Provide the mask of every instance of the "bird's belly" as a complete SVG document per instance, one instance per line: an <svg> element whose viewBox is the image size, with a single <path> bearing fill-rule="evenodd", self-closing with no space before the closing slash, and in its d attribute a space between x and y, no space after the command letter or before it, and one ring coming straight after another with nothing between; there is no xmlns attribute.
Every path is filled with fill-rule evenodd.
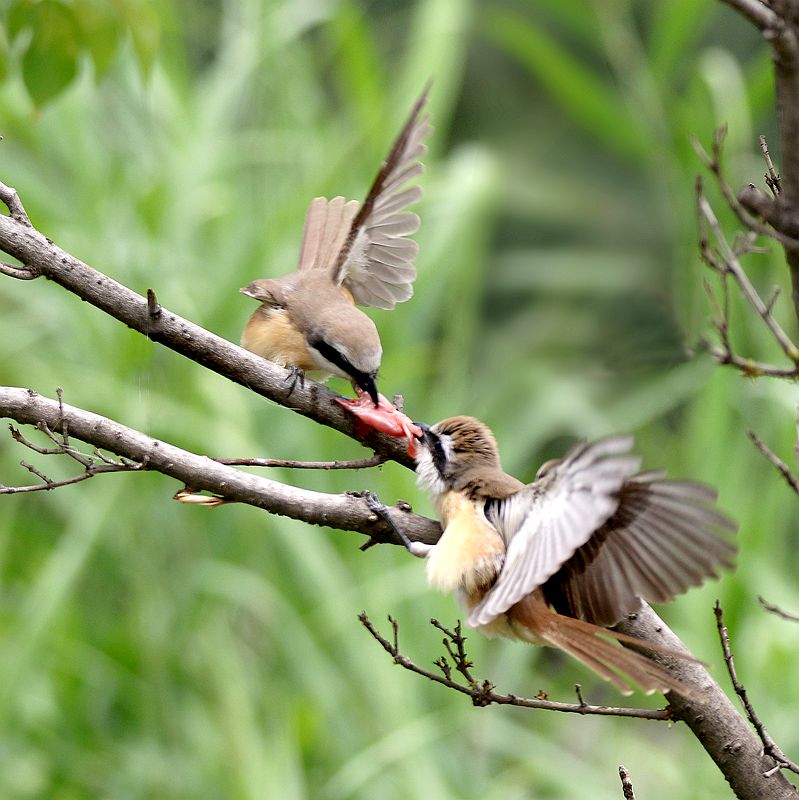
<svg viewBox="0 0 799 800"><path fill-rule="evenodd" d="M440 508L444 532L427 559L426 571L429 583L442 591L458 591L463 597L467 605L478 602L486 590L492 585L500 571L505 551L504 542L473 501L456 492L449 492L441 499Z"/></svg>
<svg viewBox="0 0 799 800"><path fill-rule="evenodd" d="M297 367L305 371L318 371L319 367L308 348L304 337L292 324L285 309L269 308L261 307L254 312L244 329L241 339L241 346L253 353L284 367Z"/></svg>

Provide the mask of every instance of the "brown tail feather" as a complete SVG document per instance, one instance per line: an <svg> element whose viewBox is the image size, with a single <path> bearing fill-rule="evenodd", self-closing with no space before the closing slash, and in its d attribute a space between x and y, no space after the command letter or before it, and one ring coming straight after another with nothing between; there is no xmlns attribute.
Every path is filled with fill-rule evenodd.
<svg viewBox="0 0 799 800"><path fill-rule="evenodd" d="M626 696L632 693L631 682L641 687L646 693L676 691L682 695L691 695L690 689L666 669L642 654L622 647L604 637L609 637L620 642L636 643L646 648L661 651L667 650L628 636L616 633L583 621L561 615L553 611L540 599L532 595L514 606L510 613L516 631L523 627L535 639L567 652L604 679L612 683ZM683 654L668 649L668 655L686 658Z"/></svg>

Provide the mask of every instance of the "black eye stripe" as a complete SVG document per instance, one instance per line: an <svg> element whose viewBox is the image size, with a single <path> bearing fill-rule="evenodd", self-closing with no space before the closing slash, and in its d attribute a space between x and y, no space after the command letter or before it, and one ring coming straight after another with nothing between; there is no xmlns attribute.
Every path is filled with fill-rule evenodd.
<svg viewBox="0 0 799 800"><path fill-rule="evenodd" d="M447 463L447 456L442 442L439 436L431 433L429 435L432 441L432 445L431 452L433 463L439 474L445 474Z"/></svg>
<svg viewBox="0 0 799 800"><path fill-rule="evenodd" d="M337 366L359 383L368 380L371 376L355 368L341 352L320 337L316 339L308 340L308 344L315 349L329 362Z"/></svg>

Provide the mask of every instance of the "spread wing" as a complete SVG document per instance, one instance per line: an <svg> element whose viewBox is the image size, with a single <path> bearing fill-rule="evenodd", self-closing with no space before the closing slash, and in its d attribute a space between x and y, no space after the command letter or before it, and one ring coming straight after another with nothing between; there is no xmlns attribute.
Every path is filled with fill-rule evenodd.
<svg viewBox="0 0 799 800"><path fill-rule="evenodd" d="M423 171L423 166L419 159L426 152L425 137L430 133L429 114L421 115L428 96L428 86L415 104L408 119L383 164L363 204L338 197L328 200L320 196L313 200L307 212L298 267L300 271L315 268L330 269L333 281L349 290L357 304L389 309L412 297L412 284L416 276L414 261L419 245L407 237L419 228L419 216L405 209L421 197L421 188L417 185L405 186Z"/></svg>
<svg viewBox="0 0 799 800"><path fill-rule="evenodd" d="M562 567L619 508L618 492L640 467L640 459L630 454L632 437L613 437L590 444L577 445L559 462L531 484L510 497L489 504L485 512L507 543L505 562L498 579L483 599L470 613L469 624L473 626L487 624L544 583Z"/></svg>
<svg viewBox="0 0 799 800"><path fill-rule="evenodd" d="M358 201L346 201L341 195L329 200L323 197L317 197L311 202L305 219L302 243L298 265L298 270L303 271L315 268L329 268L334 264L346 241L359 208Z"/></svg>
<svg viewBox="0 0 799 800"><path fill-rule="evenodd" d="M414 260L418 250L417 242L407 237L418 229L420 222L418 215L407 211L407 207L421 198L421 188L417 185L406 187L407 183L422 172L423 166L419 160L427 148L423 141L430 132L429 115L420 114L427 101L428 86L415 104L406 123L385 160L364 202L354 219L349 233L334 268L333 279L351 292L356 303L389 309L413 296L412 284L416 276Z"/></svg>
<svg viewBox="0 0 799 800"><path fill-rule="evenodd" d="M664 602L700 583L707 577L715 577L719 567L732 567L737 547L729 540L737 526L715 508L716 493L712 488L695 482L664 480L661 473L646 473L634 477L621 490L619 507L612 516L547 583L544 589L545 597L557 610L603 626L615 625L627 614L637 609L641 599L651 602Z"/></svg>

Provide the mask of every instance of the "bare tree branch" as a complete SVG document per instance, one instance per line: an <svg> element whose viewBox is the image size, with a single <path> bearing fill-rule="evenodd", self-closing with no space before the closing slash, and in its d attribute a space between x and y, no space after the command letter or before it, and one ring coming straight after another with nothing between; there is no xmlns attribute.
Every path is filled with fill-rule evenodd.
<svg viewBox="0 0 799 800"><path fill-rule="evenodd" d="M755 26L763 32L776 32L781 30L783 26L779 17L764 3L759 0L721 0L728 5L737 10L750 20Z"/></svg>
<svg viewBox="0 0 799 800"><path fill-rule="evenodd" d="M702 180L698 178L696 182L697 216L700 257L719 277L721 296L720 301L710 284L706 280L705 288L714 309L713 325L718 334L721 346L710 346L710 352L722 364L732 365L747 377L763 376L789 378L799 377L799 350L781 327L773 315L774 293L768 302L764 302L752 284L740 263L739 254L730 246L712 209L703 192ZM793 361L793 367L782 367L738 355L733 348L730 336L730 311L729 280L730 276L735 281L741 292L760 317L787 357ZM708 226L713 233L717 243L717 248L712 248L708 239ZM752 248L748 241L738 248L742 252Z"/></svg>
<svg viewBox="0 0 799 800"><path fill-rule="evenodd" d="M44 276L138 332L213 371L321 424L334 428L374 449L386 458L413 469L413 459L407 454L403 441L372 431L362 434L356 426L356 419L332 400L336 394L320 384L307 379L303 386L287 384L290 372L223 339L159 305L152 290L144 297L92 268L60 248L31 226L15 190L0 183L0 199L10 207L11 216L0 215L0 248L23 263L27 272Z"/></svg>
<svg viewBox="0 0 799 800"><path fill-rule="evenodd" d="M786 620L794 622L799 622L799 616L794 614L788 613L777 606L769 603L761 596L758 596L758 600L765 610L778 616Z"/></svg>
<svg viewBox="0 0 799 800"><path fill-rule="evenodd" d="M9 425L11 436L16 442L40 455L64 455L80 464L84 469L82 473L67 479L53 480L34 466L24 461L19 462L22 467L39 478L42 483L23 486L5 486L0 483L0 494L13 494L52 490L84 481L101 474L136 471L145 468L144 464L121 460L117 461L105 456L96 449L93 457L85 455L70 445L66 433L61 437L56 437L45 423L40 422L36 427L44 433L51 442L55 443L55 447L42 447L27 439L18 428Z"/></svg>
<svg viewBox="0 0 799 800"><path fill-rule="evenodd" d="M772 0L768 3L751 0L722 0L738 11L758 28L772 47L775 72L775 81L782 166L780 173L780 193L772 199L763 193L762 197L747 193L741 199L746 202L754 201L753 206L779 232L794 239L799 238L799 16L795 0ZM793 307L799 321L799 245L783 243L791 277Z"/></svg>
<svg viewBox="0 0 799 800"><path fill-rule="evenodd" d="M745 298L761 318L771 334L786 356L795 366L799 366L799 350L772 314L768 306L762 299L743 268L737 256L727 241L723 231L709 203L700 190L697 199L699 210L714 234L723 263L725 271L733 277Z"/></svg>
<svg viewBox="0 0 799 800"><path fill-rule="evenodd" d="M761 134L759 138L761 147L767 167L767 171L764 177L774 197L780 194L781 190L780 182L780 178L774 167L765 136Z"/></svg>
<svg viewBox="0 0 799 800"><path fill-rule="evenodd" d="M701 703L673 692L668 695L674 719L685 722L724 775L736 797L748 800L796 800L796 789L780 771L769 773L775 765L774 759L763 752L762 742L717 683L712 678L702 664L681 659L676 666L666 657L656 652L649 652L648 656L668 667L688 686L695 687L701 694ZM627 635L691 655L673 632L666 626L649 606L643 603L638 612L614 628Z"/></svg>
<svg viewBox="0 0 799 800"><path fill-rule="evenodd" d="M461 635L459 623L453 632L447 629L436 620L430 620L432 624L447 635L443 642L456 670L467 680L464 685L453 678L452 666L445 656L435 661L441 675L418 665L400 652L398 642L398 622L389 616L392 627L392 639L386 639L376 628L364 611L357 616L366 629L392 658L395 663L410 671L469 697L474 705L479 707L496 704L587 715L611 716L666 721L671 719L669 708L649 709L592 705L584 703L565 703L548 700L543 692L537 698L527 698L496 692L491 681L474 679L469 670L473 665L466 655L464 647L465 638Z"/></svg>
<svg viewBox="0 0 799 800"><path fill-rule="evenodd" d="M799 247L799 239L784 233L776 226L782 223L779 218L774 216L776 212L774 201L763 192L751 185L742 189L737 197L724 177L722 153L723 143L726 136L726 128L722 127L715 130L712 148L712 155L708 154L696 138L691 138L694 150L714 177L717 185L726 203L741 223L753 233L769 237L786 247ZM764 224L751 213L768 221L769 225ZM763 146L763 137L761 137L761 146ZM769 155L768 164L772 163Z"/></svg>
<svg viewBox="0 0 799 800"><path fill-rule="evenodd" d="M246 503L273 513L315 524L366 534L372 542L400 543L393 530L373 512L362 498L354 494L332 495L302 489L243 472L153 438L101 416L39 395L30 390L13 387L0 387L0 416L54 432L67 429L72 437L140 465L142 469L158 471L175 479L198 491L209 491L229 502ZM410 539L435 543L441 534L438 522L412 513L406 502L388 509L393 521ZM58 448L40 448L41 453L55 452ZM94 472L121 470L102 470L98 464Z"/></svg>
<svg viewBox="0 0 799 800"><path fill-rule="evenodd" d="M11 218L15 221L25 226L31 227L31 222L15 188L0 183L0 202L4 203L9 210Z"/></svg>
<svg viewBox="0 0 799 800"><path fill-rule="evenodd" d="M783 752L770 736L755 711L749 699L745 688L738 679L730 644L728 631L723 620L723 611L717 599L714 609L719 636L726 666L734 690L740 699L748 719L754 728L763 744L764 750L776 762L774 767L764 773L765 777L769 777L782 768L787 769L799 775L799 765L787 758Z"/></svg>
<svg viewBox="0 0 799 800"><path fill-rule="evenodd" d="M748 431L748 435L756 447L779 472L794 492L799 495L799 478L793 474L788 466L752 431Z"/></svg>
<svg viewBox="0 0 799 800"><path fill-rule="evenodd" d="M0 273L19 280L32 280L39 277L39 273L34 270L24 267L8 264L4 262L0 262Z"/></svg>

